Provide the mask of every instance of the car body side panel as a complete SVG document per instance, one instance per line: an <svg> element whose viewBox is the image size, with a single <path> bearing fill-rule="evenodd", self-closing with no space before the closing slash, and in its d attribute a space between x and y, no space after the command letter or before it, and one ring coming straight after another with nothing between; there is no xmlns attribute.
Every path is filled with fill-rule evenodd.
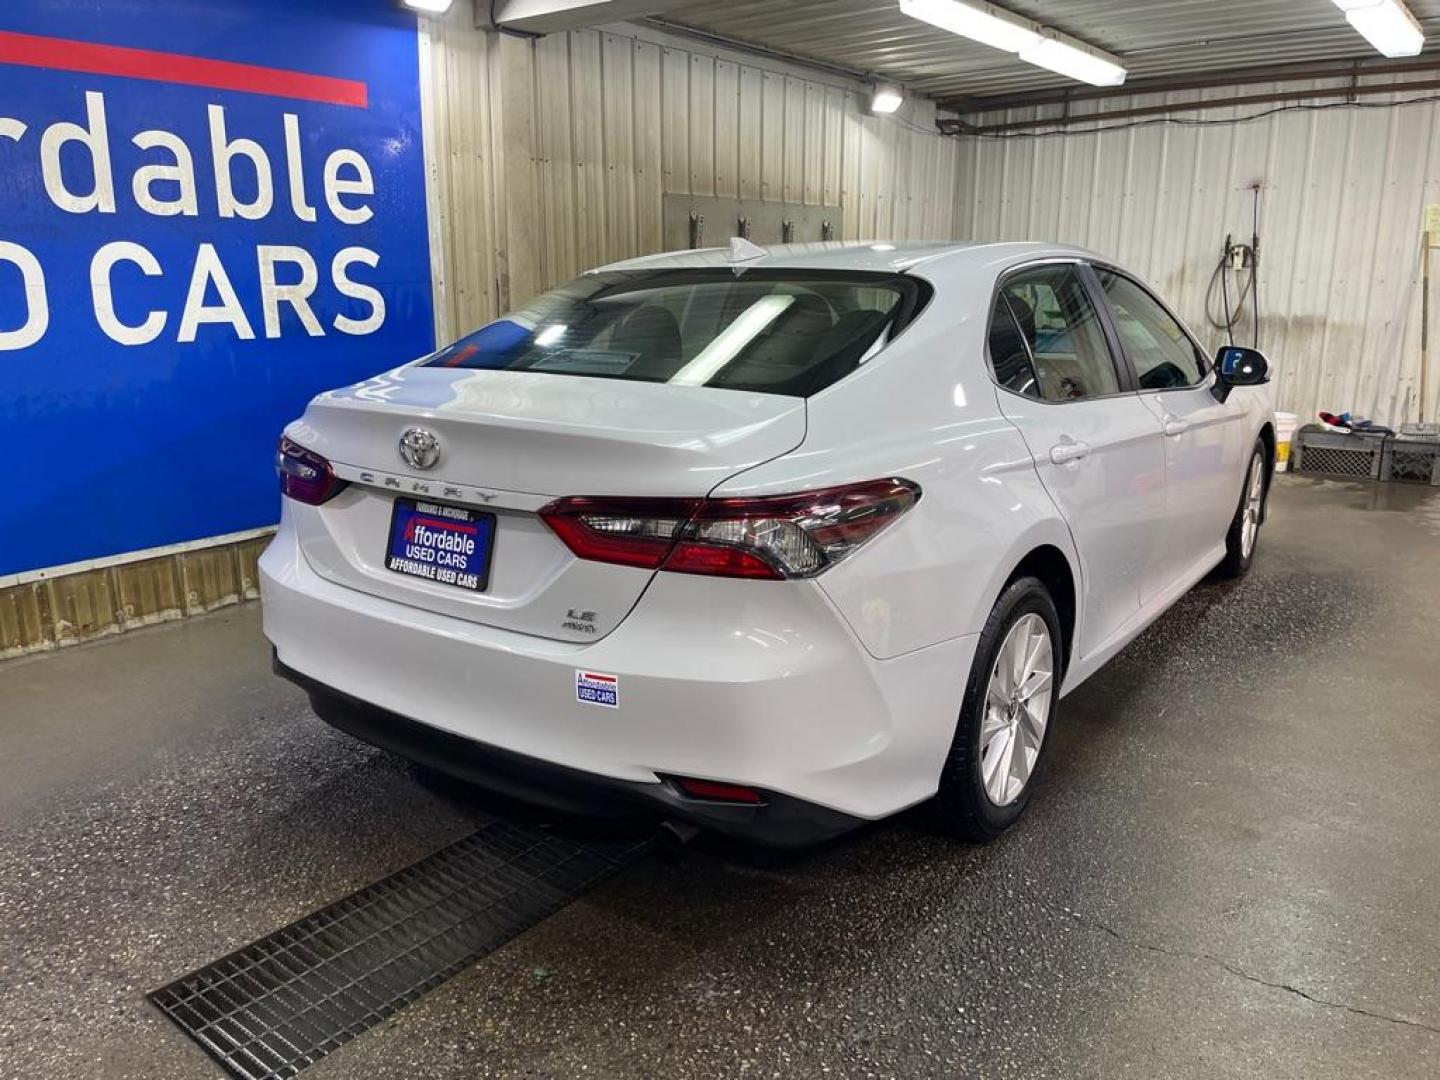
<svg viewBox="0 0 1440 1080"><path fill-rule="evenodd" d="M1159 422L1133 393L1061 403L1037 402L1000 390L1004 413L1018 425L1031 449L1042 481L1066 520L1079 551L1087 617L1076 636L1076 653L1084 656L1136 614L1147 582L1171 579L1175 570L1161 541L1166 527L1164 446ZM1089 448L1084 458L1056 463L1050 459L1051 449L1076 444Z"/></svg>
<svg viewBox="0 0 1440 1080"><path fill-rule="evenodd" d="M996 393L983 364L984 312L933 303L895 343L859 371L809 401L806 439L796 451L731 478L717 488L715 495L766 495L897 475L920 484L922 497L913 510L817 580L873 656L886 659L957 636L979 632L1013 566L1035 546L1051 543L1075 561L1070 535L1039 479L1024 439L999 408ZM938 293L987 295L994 271L983 267L950 280L934 280Z"/></svg>
<svg viewBox="0 0 1440 1080"><path fill-rule="evenodd" d="M1165 427L1166 507L1163 544L1175 565L1176 575L1224 540L1234 511L1253 439L1246 411L1234 395L1222 404L1211 393L1213 374L1197 387L1144 393L1139 396Z"/></svg>

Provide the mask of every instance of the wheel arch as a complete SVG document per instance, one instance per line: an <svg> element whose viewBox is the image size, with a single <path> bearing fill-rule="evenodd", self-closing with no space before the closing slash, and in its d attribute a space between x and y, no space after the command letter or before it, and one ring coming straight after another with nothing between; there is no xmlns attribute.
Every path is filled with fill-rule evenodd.
<svg viewBox="0 0 1440 1080"><path fill-rule="evenodd" d="M1015 563L999 592L1019 578L1033 576L1044 584L1051 597L1061 621L1063 670L1069 669L1079 616L1079 593L1076 574L1069 558L1061 548L1049 543L1042 543L1032 548Z"/></svg>
<svg viewBox="0 0 1440 1080"><path fill-rule="evenodd" d="M1269 493L1272 485L1277 459L1277 435L1272 420L1268 419L1262 424L1257 436L1265 447L1266 456L1265 465L1265 497L1262 503L1261 519L1262 524L1268 517L1269 501Z"/></svg>

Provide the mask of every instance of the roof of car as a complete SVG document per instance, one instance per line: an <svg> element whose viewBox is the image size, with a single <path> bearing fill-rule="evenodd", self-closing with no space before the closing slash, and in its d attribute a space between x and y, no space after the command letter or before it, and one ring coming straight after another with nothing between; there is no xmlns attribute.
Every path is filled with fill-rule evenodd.
<svg viewBox="0 0 1440 1080"><path fill-rule="evenodd" d="M729 247L712 247L659 253L608 264L595 271L720 267L863 270L899 272L938 262L969 261L984 263L1051 256L1095 257L1093 253L1076 247L1035 242L976 243L945 241L840 241L771 245L747 245L745 250L753 257L733 258Z"/></svg>

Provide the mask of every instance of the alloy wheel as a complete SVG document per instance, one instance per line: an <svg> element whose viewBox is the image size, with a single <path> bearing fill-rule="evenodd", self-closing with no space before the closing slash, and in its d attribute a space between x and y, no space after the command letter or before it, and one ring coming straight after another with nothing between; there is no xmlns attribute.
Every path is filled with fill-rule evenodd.
<svg viewBox="0 0 1440 1080"><path fill-rule="evenodd" d="M1054 675L1054 653L1048 624L1037 614L1027 613L1015 622L999 648L987 688L980 734L980 771L986 795L995 806L1006 806L1020 797L1034 770L1044 739L1052 699L1051 688Z"/></svg>
<svg viewBox="0 0 1440 1080"><path fill-rule="evenodd" d="M1258 532L1263 504L1263 471L1258 453L1252 459L1247 480L1245 502L1242 512L1243 516L1241 526L1241 555L1247 559L1252 553Z"/></svg>

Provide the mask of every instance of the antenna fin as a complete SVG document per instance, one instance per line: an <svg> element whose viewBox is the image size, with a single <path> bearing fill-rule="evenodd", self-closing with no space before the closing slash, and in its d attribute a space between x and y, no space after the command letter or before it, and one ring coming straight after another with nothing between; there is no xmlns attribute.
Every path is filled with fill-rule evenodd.
<svg viewBox="0 0 1440 1080"><path fill-rule="evenodd" d="M766 256L768 252L762 247L742 237L730 237L728 260L732 263L743 262Z"/></svg>

